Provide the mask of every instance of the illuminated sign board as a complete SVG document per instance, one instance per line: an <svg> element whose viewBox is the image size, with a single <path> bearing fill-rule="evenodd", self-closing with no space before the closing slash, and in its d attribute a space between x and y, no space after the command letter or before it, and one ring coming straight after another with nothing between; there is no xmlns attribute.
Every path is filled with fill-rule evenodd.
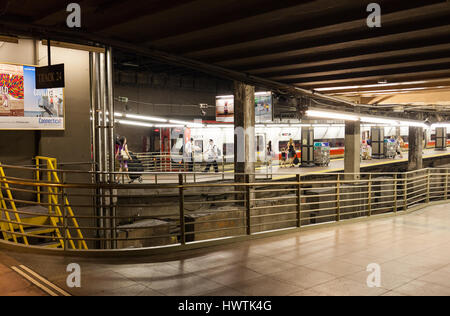
<svg viewBox="0 0 450 316"><path fill-rule="evenodd" d="M64 130L65 124L65 111L64 88L36 89L36 67L13 64L0 64L0 130Z"/></svg>
<svg viewBox="0 0 450 316"><path fill-rule="evenodd" d="M255 111L256 123L262 123L269 122L273 121L273 98L271 92L260 92L255 94ZM221 122L234 123L234 96L221 96L216 98L216 121Z"/></svg>

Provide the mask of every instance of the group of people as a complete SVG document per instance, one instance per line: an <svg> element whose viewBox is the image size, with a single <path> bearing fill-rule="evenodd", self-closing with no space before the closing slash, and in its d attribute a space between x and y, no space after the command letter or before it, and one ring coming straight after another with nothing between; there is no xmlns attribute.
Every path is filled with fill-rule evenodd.
<svg viewBox="0 0 450 316"><path fill-rule="evenodd" d="M205 173L209 172L212 166L213 166L216 173L219 173L218 161L220 156L221 156L221 152L219 148L214 144L214 140L210 139L207 147L204 153L207 158L207 163L206 167L203 172ZM191 137L190 141L186 142L183 152L183 157L184 161L188 164L188 168L189 172L194 172L195 156L195 152L201 152L201 148L194 144L194 139Z"/></svg>
<svg viewBox="0 0 450 316"><path fill-rule="evenodd" d="M395 137L396 136L391 136L390 141L394 143L395 143L395 154L393 158L396 159L398 155L399 159L403 159L403 154L402 152L405 145L403 138L401 136ZM371 141L372 140L368 139L362 141L361 152L361 158L364 160L371 160L372 158L372 146Z"/></svg>
<svg viewBox="0 0 450 316"><path fill-rule="evenodd" d="M287 146L287 147L282 148L281 153L280 169L281 168L286 168L290 167L291 168L296 166L299 162L297 155L297 150L294 142L291 138Z"/></svg>

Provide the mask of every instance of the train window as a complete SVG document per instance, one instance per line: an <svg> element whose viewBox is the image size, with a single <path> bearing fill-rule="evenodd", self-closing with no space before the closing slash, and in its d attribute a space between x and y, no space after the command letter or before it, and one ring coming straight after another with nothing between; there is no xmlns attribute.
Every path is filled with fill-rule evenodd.
<svg viewBox="0 0 450 316"><path fill-rule="evenodd" d="M257 135L257 140L256 144L257 148L256 150L257 152L261 152L264 151L265 143L265 137L262 135Z"/></svg>
<svg viewBox="0 0 450 316"><path fill-rule="evenodd" d="M200 148L200 150L203 154L204 150L203 140L195 140L194 143L196 147Z"/></svg>
<svg viewBox="0 0 450 316"><path fill-rule="evenodd" d="M316 139L315 142L329 143L331 148L340 148L345 147L345 139Z"/></svg>
<svg viewBox="0 0 450 316"><path fill-rule="evenodd" d="M224 143L223 146L223 155L226 156L233 156L234 154L234 144L232 143Z"/></svg>

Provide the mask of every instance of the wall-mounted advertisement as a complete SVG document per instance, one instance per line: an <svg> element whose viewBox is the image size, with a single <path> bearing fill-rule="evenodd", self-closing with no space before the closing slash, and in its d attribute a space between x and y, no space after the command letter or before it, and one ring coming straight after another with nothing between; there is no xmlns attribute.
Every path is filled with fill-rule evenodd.
<svg viewBox="0 0 450 316"><path fill-rule="evenodd" d="M260 92L255 94L255 111L256 123L262 123L269 122L273 121L273 100L271 92ZM216 98L216 121L221 122L234 123L234 96L221 96Z"/></svg>
<svg viewBox="0 0 450 316"><path fill-rule="evenodd" d="M255 107L256 123L262 123L269 122L273 121L273 102L272 93L270 92L262 92L260 93L256 93L255 96Z"/></svg>
<svg viewBox="0 0 450 316"><path fill-rule="evenodd" d="M216 100L216 121L221 122L229 122L233 123L234 121L234 96L223 96L221 97L217 97Z"/></svg>
<svg viewBox="0 0 450 316"><path fill-rule="evenodd" d="M35 67L22 65L4 64L0 64L0 130L63 130L65 121L64 116L64 88L47 89L36 90Z"/></svg>

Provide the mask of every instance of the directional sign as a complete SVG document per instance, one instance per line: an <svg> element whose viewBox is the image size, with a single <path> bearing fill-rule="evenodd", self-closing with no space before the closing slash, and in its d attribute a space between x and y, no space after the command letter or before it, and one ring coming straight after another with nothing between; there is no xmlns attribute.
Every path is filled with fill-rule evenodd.
<svg viewBox="0 0 450 316"><path fill-rule="evenodd" d="M36 89L65 88L65 81L64 64L59 64L50 66L36 68Z"/></svg>

